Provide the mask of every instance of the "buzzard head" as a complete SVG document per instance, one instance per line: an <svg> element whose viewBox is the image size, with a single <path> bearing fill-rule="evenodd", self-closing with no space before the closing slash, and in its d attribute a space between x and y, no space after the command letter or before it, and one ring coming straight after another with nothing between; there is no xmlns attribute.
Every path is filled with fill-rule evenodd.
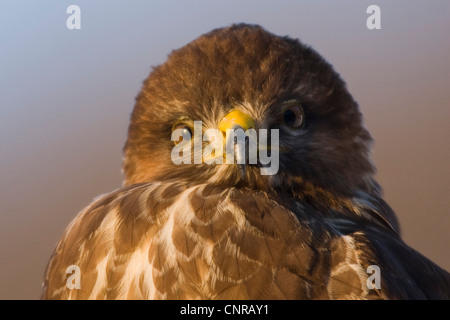
<svg viewBox="0 0 450 320"><path fill-rule="evenodd" d="M204 183L226 187L242 187L261 190L296 190L312 185L343 195L351 195L358 191L377 192L378 188L372 177L375 170L369 158L370 147L372 139L362 123L362 117L357 104L348 91L344 82L329 63L311 48L294 39L274 35L257 26L241 24L211 31L172 53L164 64L155 67L144 83L131 117L127 142L124 148L124 172L126 185L144 182L175 179L192 185ZM279 161L276 172L272 174L262 174L262 162L250 163L244 154L245 164L208 164L192 155L191 164L175 164L172 158L172 150L180 141L172 137L174 130L180 130L183 143L199 143L205 147L211 142L201 140L207 129L217 129L224 134L223 145L227 145L226 130L253 129L259 134L259 129L266 129L268 145L265 151L269 155L278 151ZM278 132L277 147L271 145L274 129ZM195 122L202 133L194 133Z"/></svg>

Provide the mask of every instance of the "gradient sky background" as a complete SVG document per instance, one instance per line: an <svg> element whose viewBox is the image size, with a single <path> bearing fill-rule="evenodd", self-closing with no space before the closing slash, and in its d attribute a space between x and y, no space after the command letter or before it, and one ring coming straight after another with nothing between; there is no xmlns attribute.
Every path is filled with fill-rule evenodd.
<svg viewBox="0 0 450 320"><path fill-rule="evenodd" d="M163 63L171 50L180 47L209 30L236 22L258 23L273 33L299 38L319 51L345 79L351 92L359 103L367 126L376 140L373 156L378 169L377 179L384 188L386 200L398 214L405 241L445 269L450 270L450 216L449 212L450 184L450 1L446 0L296 1L166 1L23 1L1 0L0 8L0 299L35 299L39 297L45 266L55 245L68 223L97 195L111 191L121 186L121 163L129 116L142 83L154 66ZM366 28L366 9L371 3L381 6L382 29L371 31ZM66 27L66 9L71 3L81 6L81 30L69 31Z"/></svg>

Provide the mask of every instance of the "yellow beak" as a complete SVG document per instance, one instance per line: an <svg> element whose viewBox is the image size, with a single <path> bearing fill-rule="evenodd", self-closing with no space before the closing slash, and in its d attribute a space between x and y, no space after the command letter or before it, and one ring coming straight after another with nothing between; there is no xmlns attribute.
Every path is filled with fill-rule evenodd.
<svg viewBox="0 0 450 320"><path fill-rule="evenodd" d="M241 129L245 132L249 129L255 129L255 125L253 119L247 114L238 110L234 110L229 113L220 121L219 125L219 129L226 138L224 141L224 145L227 149L231 146L233 146L233 149L236 156L237 165L238 165L241 178L244 178L246 175L246 166L245 161L246 157L245 150L245 144L238 145L234 138L231 141L227 135L227 130ZM228 154L227 159L228 161Z"/></svg>

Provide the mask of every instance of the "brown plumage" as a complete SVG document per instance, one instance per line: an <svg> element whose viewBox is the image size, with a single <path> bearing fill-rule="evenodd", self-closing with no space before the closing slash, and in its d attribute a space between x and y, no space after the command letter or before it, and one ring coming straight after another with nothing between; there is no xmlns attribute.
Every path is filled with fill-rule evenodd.
<svg viewBox="0 0 450 320"><path fill-rule="evenodd" d="M381 189L373 178L375 169L369 157L371 138L364 126L358 107L340 77L320 55L297 40L276 36L256 26L242 24L212 31L171 54L167 62L155 68L143 85L131 118L128 137L124 150L124 187L96 201L79 214L67 229L55 250L47 268L42 298L50 299L450 299L450 274L402 242L395 214L381 198ZM218 127L221 120L233 110L239 110L252 118L257 129L279 129L280 167L276 175L260 175L261 165L246 164L244 175L237 165L174 164L170 158L174 143L170 137L178 122L189 128L191 121L202 121L204 130ZM81 289L68 289L66 268L76 264L81 270ZM381 289L369 288L367 283L370 265L380 266ZM286 118L286 106L303 112L302 125L295 128Z"/></svg>

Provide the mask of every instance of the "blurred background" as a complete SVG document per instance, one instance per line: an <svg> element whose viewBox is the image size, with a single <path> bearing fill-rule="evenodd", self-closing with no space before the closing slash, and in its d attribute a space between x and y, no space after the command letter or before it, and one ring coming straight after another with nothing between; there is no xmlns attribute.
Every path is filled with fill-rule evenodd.
<svg viewBox="0 0 450 320"><path fill-rule="evenodd" d="M44 270L54 247L65 228L78 212L100 194L109 192L121 186L122 147L125 141L129 116L142 83L154 66L163 63L169 53L212 29L236 22L257 23L276 34L291 36L311 45L331 63L347 82L350 91L359 103L365 118L365 123L375 139L373 156L378 169L377 179L384 188L385 198L399 216L404 241L446 269L450 271L450 213L449 209L450 189L450 2L446 0L301 1L297 0L260 1L205 1L113 1L109 0L83 1L24 1L2 0L0 4L0 299L39 299ZM366 9L371 3L381 7L381 30L368 30ZM67 30L67 6L77 4L81 9L81 30Z"/></svg>

